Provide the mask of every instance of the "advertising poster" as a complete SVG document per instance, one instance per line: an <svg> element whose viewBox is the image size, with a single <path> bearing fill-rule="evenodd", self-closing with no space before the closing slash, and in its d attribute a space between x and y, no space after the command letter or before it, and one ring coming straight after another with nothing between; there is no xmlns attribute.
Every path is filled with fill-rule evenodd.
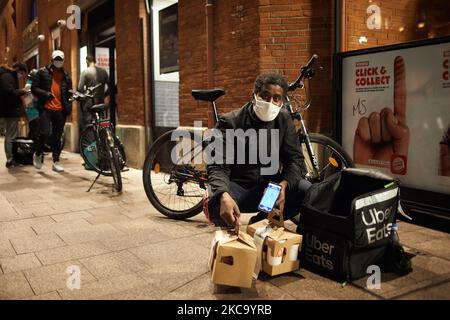
<svg viewBox="0 0 450 320"><path fill-rule="evenodd" d="M96 47L95 51L97 64L96 62L97 67L104 68L107 72L109 76L110 73L110 49L106 47Z"/></svg>
<svg viewBox="0 0 450 320"><path fill-rule="evenodd" d="M447 194L450 193L450 42L410 48L344 57L342 67L342 145L351 156L358 167L376 168L398 177L404 186Z"/></svg>

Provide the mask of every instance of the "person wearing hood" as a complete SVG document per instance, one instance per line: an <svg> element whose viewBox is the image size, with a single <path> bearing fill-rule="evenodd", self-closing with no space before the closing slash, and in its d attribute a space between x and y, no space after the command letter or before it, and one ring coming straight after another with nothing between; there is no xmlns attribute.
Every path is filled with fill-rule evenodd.
<svg viewBox="0 0 450 320"><path fill-rule="evenodd" d="M5 66L0 67L0 118L5 118L6 133L5 134L5 151L7 160L6 165L7 168L12 168L19 165L13 158L13 141L17 138L18 132L18 126L19 118L24 115L24 113L21 98L27 92L24 90L19 88L19 83L18 79L28 72L25 64L17 62L11 67Z"/></svg>
<svg viewBox="0 0 450 320"><path fill-rule="evenodd" d="M288 86L286 80L278 74L261 74L255 82L252 100L241 108L221 116L216 126L215 143L223 144L223 149L215 150L214 160L208 161L207 169L209 185L207 191L207 198L204 205L204 210L209 220L217 226L223 227L240 225L240 213L247 213L258 212L259 203L269 182L274 182L281 185L282 189L272 212L278 215L283 215L286 220L298 215L300 204L311 184L302 178L307 174L299 139L289 112L283 108ZM250 224L266 218L268 214L262 211L250 219Z"/></svg>
<svg viewBox="0 0 450 320"><path fill-rule="evenodd" d="M44 158L43 154L45 143L51 134L52 139L52 150L53 164L52 169L56 172L64 172L64 169L60 162L61 146L61 139L64 129L66 117L70 115L72 110L72 105L69 100L72 87L72 82L69 75L64 68L64 53L60 50L55 50L52 54L52 59L50 64L40 69L33 79L31 91L38 100L39 118L39 126L40 132L36 147L36 152L33 158L33 164L37 169L41 169L43 164Z"/></svg>

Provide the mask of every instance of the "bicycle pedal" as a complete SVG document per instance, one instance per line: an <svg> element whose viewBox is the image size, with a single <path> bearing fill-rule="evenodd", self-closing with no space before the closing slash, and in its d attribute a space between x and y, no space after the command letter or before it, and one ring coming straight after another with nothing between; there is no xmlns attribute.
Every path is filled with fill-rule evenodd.
<svg viewBox="0 0 450 320"><path fill-rule="evenodd" d="M127 172L131 170L128 168L124 168L120 171L123 172Z"/></svg>

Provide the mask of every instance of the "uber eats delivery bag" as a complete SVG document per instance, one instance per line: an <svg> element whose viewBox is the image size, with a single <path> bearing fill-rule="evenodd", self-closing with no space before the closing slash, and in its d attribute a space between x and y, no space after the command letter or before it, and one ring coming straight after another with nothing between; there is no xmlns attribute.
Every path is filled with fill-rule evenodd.
<svg viewBox="0 0 450 320"><path fill-rule="evenodd" d="M32 165L33 163L33 155L35 151L34 141L27 138L19 137L20 138L16 138L13 142L13 160L23 165Z"/></svg>
<svg viewBox="0 0 450 320"><path fill-rule="evenodd" d="M390 238L392 225L395 221L399 198L399 186L397 181L391 177L376 171L357 169L346 169L314 185L309 190L301 207L300 223L298 230L304 237L302 248L301 261L305 267L337 279L353 280L365 276L367 267L371 265L381 263L387 247L392 242Z"/></svg>

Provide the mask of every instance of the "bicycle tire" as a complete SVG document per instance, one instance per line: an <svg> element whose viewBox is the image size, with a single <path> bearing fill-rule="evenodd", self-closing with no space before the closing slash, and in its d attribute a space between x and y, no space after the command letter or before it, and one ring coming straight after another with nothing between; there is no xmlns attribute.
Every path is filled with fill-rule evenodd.
<svg viewBox="0 0 450 320"><path fill-rule="evenodd" d="M84 160L85 164L92 168L95 172L100 173L104 173L106 176L105 172L102 172L99 167L98 144L96 146L96 150L94 156L86 153L90 150L86 150L92 143L95 138L95 132L93 126L88 126L81 132L79 140L79 146L80 154ZM97 162L94 162L93 157L97 157Z"/></svg>
<svg viewBox="0 0 450 320"><path fill-rule="evenodd" d="M144 187L147 197L152 205L162 214L174 220L184 220L195 216L202 212L203 208L203 199L192 207L184 210L176 211L164 205L157 195L153 186L151 176L152 171L154 168L154 161L159 149L168 142L172 142L171 137L172 133L177 130L172 130L160 136L151 146L146 156L143 169L143 181ZM190 131L191 139L195 139L195 133Z"/></svg>
<svg viewBox="0 0 450 320"><path fill-rule="evenodd" d="M107 150L108 159L110 164L111 173L114 183L115 189L118 193L122 191L122 185L121 170L119 160L119 151L115 144L115 142L112 133L106 128L106 137L104 137L105 141L105 146Z"/></svg>
<svg viewBox="0 0 450 320"><path fill-rule="evenodd" d="M342 147L342 146L332 139L324 135L316 133L309 133L309 137L312 144L316 144L327 148L334 151L335 155L339 158L339 164L342 164L342 168L351 168L355 167L352 159ZM309 156L308 152L304 152L305 159ZM317 182L319 181L314 181Z"/></svg>
<svg viewBox="0 0 450 320"><path fill-rule="evenodd" d="M106 176L112 176L110 171L101 170L99 166L99 158L97 153L98 162L94 163L91 155L86 154L87 150L86 149L93 141L95 138L95 134L94 129L92 125L90 125L83 130L80 135L79 143L79 147L80 153L85 163L90 167L97 173L101 173ZM115 144L119 151L119 162L121 170L123 170L126 164L126 155L124 147L120 140L117 136L112 134L113 138L114 138Z"/></svg>

